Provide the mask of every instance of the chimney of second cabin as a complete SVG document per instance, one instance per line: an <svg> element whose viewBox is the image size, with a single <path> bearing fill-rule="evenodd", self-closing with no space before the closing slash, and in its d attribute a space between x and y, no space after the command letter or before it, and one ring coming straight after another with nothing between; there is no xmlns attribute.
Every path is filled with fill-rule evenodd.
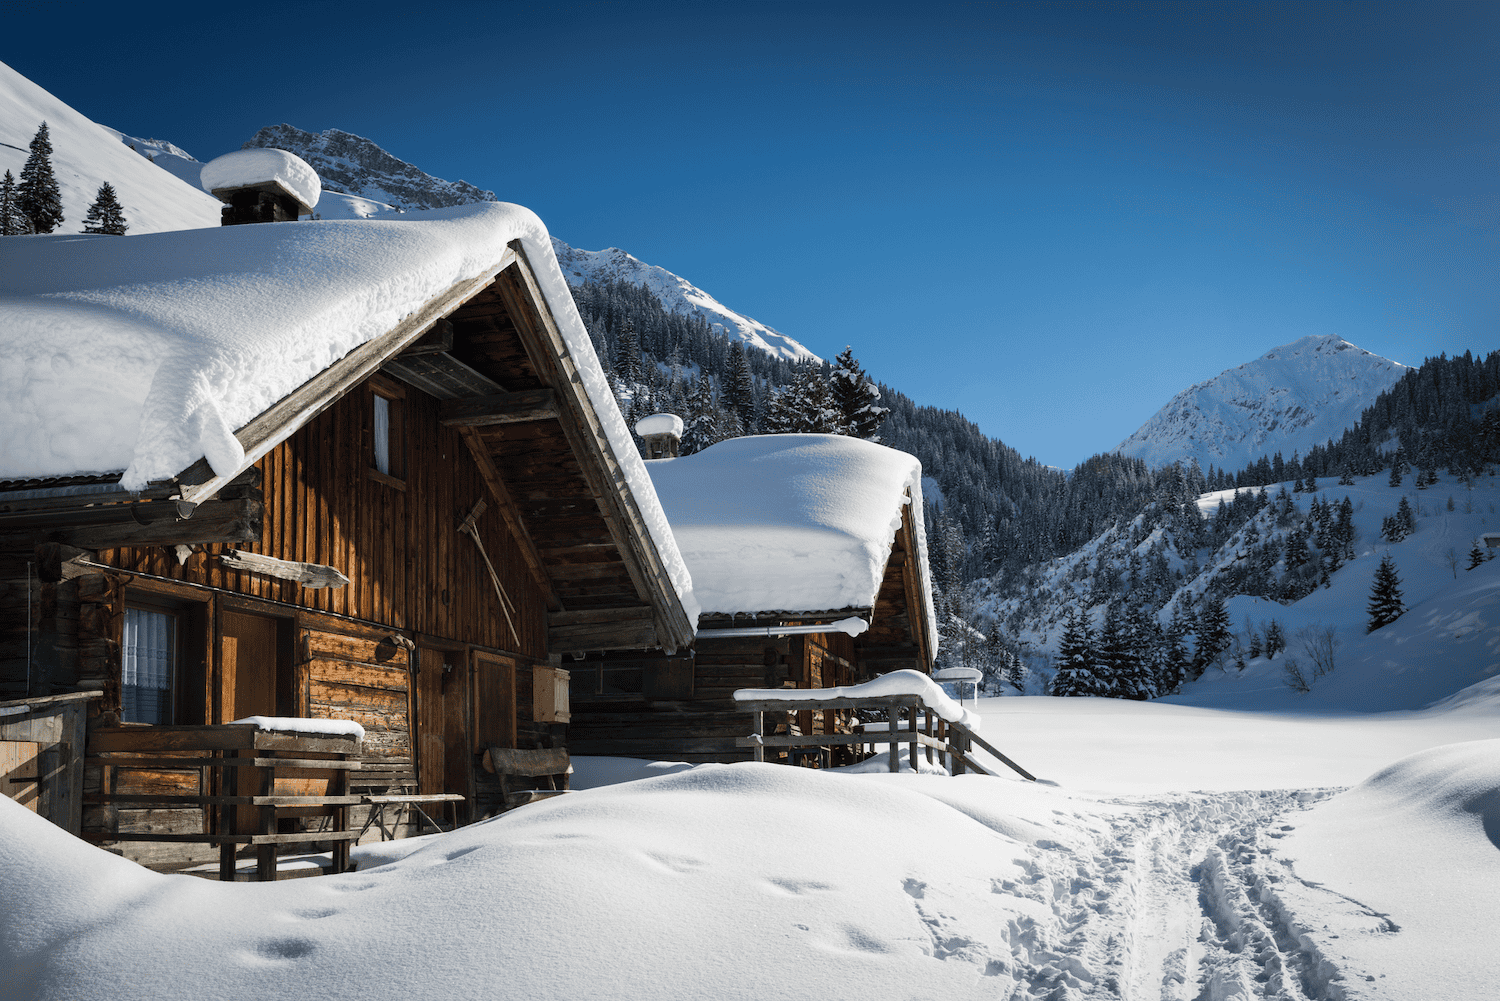
<svg viewBox="0 0 1500 1001"><path fill-rule="evenodd" d="M313 168L300 158L284 150L265 148L249 148L223 155L204 165L200 173L200 185L225 204L221 212L221 226L265 222L296 221L300 215L311 215L321 195L321 182Z"/></svg>
<svg viewBox="0 0 1500 1001"><path fill-rule="evenodd" d="M644 418L636 424L635 431L645 442L647 459L673 458L679 456L680 442L684 426L681 418L674 414L666 413L657 413Z"/></svg>

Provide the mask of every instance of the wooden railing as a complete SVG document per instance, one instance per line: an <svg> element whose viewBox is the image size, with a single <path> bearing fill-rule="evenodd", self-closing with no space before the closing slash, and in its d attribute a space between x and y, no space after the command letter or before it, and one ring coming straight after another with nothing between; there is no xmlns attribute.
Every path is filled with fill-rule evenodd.
<svg viewBox="0 0 1500 1001"><path fill-rule="evenodd" d="M213 844L220 848L220 880L236 879L236 850L246 846L255 849L257 880L276 880L278 847L319 842L332 844L332 872L348 870L350 843L360 836L348 828L348 808L363 801L349 790L349 772L359 769L359 737L261 730L252 724L219 725L100 728L90 734L87 766L101 769L99 792L85 794L84 803L118 810L149 809L196 813L198 830L132 831L84 829L82 838L96 842L148 842ZM331 818L329 830L282 832L279 821L287 816L321 816ZM129 792L136 776L154 788L186 783L192 792Z"/></svg>
<svg viewBox="0 0 1500 1001"><path fill-rule="evenodd" d="M900 744L907 744L910 765L915 771L924 748L928 763L933 763L935 753L952 774L961 774L967 770L989 775L994 773L973 760L973 747L978 746L1027 780L1036 781L1034 776L963 724L944 720L917 695L815 698L799 693L797 700L765 700L737 702L738 708L753 715L753 733L735 740L738 747L751 747L754 761L764 761L766 748L829 748L837 746L889 744L889 770L896 773L900 768ZM827 712L840 709L885 711L888 730L845 733L794 733L793 714L809 711ZM767 732L767 715L787 714L786 734ZM905 715L907 728L900 727ZM919 713L924 722L919 728Z"/></svg>

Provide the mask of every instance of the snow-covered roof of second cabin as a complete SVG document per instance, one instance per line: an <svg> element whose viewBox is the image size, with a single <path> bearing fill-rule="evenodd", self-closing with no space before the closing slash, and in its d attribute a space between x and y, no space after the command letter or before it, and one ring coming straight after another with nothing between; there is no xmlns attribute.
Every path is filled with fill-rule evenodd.
<svg viewBox="0 0 1500 1001"><path fill-rule="evenodd" d="M357 348L381 337L455 290L481 286L513 258L508 246L518 240L610 447L690 621L697 614L690 577L557 263L547 230L535 213L516 204L482 203L369 220L234 226L128 236L49 236L0 240L0 433L0 480L54 480L103 473L131 492L177 475L204 457L217 477L229 476L252 460L234 433Z"/></svg>
<svg viewBox="0 0 1500 1001"><path fill-rule="evenodd" d="M922 515L921 464L914 456L879 444L841 435L804 434L751 436L726 440L686 457L650 461L646 464L694 582L695 595L706 613L737 614L873 608L905 507L909 504L920 559L923 596L929 627L933 621Z"/></svg>

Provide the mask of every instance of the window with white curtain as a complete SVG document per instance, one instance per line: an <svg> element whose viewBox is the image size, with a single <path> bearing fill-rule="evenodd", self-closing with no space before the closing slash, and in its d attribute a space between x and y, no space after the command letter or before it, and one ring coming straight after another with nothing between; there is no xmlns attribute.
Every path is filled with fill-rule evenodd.
<svg viewBox="0 0 1500 1001"><path fill-rule="evenodd" d="M161 724L172 722L172 699L176 660L177 620L169 613L126 607L124 620L122 690L122 719L126 722Z"/></svg>

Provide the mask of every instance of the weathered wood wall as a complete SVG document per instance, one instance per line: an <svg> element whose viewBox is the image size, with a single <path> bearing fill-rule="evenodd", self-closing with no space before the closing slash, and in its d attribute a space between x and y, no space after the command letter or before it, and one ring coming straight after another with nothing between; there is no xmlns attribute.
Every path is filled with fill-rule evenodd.
<svg viewBox="0 0 1500 1001"><path fill-rule="evenodd" d="M854 672L854 642L843 632L774 638L699 639L695 657L633 661L617 659L571 663L573 716L568 737L571 752L697 762L750 761L750 750L736 747L733 741L750 733L750 717L732 699L736 689L769 687L822 688L852 683ZM633 666L643 672L641 695L606 695L599 671L629 671ZM685 665L692 684L683 686L676 665ZM825 723L808 717L805 728Z"/></svg>

